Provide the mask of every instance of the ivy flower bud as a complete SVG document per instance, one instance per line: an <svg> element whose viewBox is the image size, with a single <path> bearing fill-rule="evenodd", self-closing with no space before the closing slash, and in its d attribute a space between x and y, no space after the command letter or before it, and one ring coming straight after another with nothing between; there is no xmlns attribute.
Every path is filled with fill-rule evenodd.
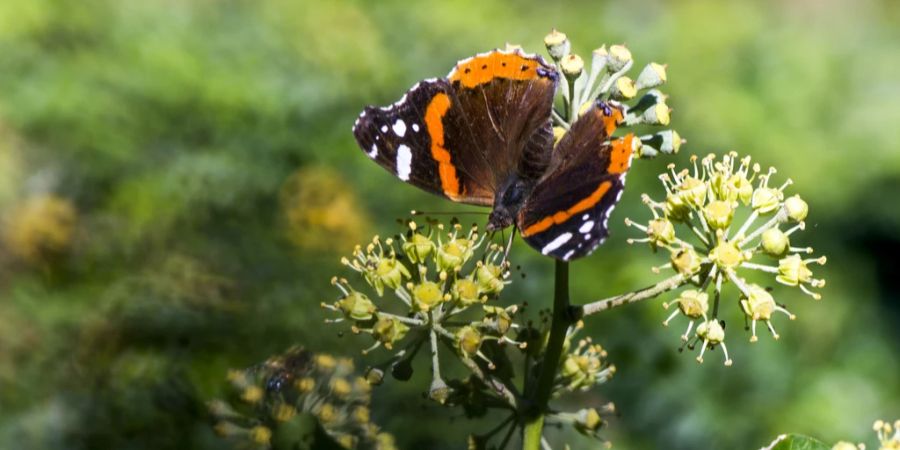
<svg viewBox="0 0 900 450"><path fill-rule="evenodd" d="M636 82L636 87L638 90L642 90L659 86L665 83L667 79L666 70L666 66L655 63L650 63L641 70Z"/></svg>
<svg viewBox="0 0 900 450"><path fill-rule="evenodd" d="M434 250L435 246L434 242L426 236L414 232L411 237L402 244L402 249L412 263L424 263Z"/></svg>
<svg viewBox="0 0 900 450"><path fill-rule="evenodd" d="M459 329L456 334L458 349L463 356L472 357L478 353L482 342L482 335L475 327L467 325Z"/></svg>
<svg viewBox="0 0 900 450"><path fill-rule="evenodd" d="M740 303L744 312L750 319L757 320L769 320L775 310L776 306L774 299L770 293L760 286L754 284L749 286L743 295Z"/></svg>
<svg viewBox="0 0 900 450"><path fill-rule="evenodd" d="M860 450L860 449L857 445L844 441L839 441L830 449L833 450Z"/></svg>
<svg viewBox="0 0 900 450"><path fill-rule="evenodd" d="M698 272L700 269L702 261L692 247L685 247L683 248L672 252L670 260L673 268L679 273L685 276L690 276Z"/></svg>
<svg viewBox="0 0 900 450"><path fill-rule="evenodd" d="M681 313L687 317L693 319L697 319L705 316L709 308L708 297L709 297L707 293L691 289L682 292L677 300L678 307Z"/></svg>
<svg viewBox="0 0 900 450"><path fill-rule="evenodd" d="M384 345L388 349L392 349L393 344L403 339L407 334L409 327L396 319L389 317L380 317L373 326L372 331L373 337Z"/></svg>
<svg viewBox="0 0 900 450"><path fill-rule="evenodd" d="M703 355L707 347L710 346L721 345L725 353L726 360L725 365L729 367L732 363L728 355L724 345L725 331L718 320L712 319L714 320L708 320L700 324L697 328L696 334L703 342L703 346L701 350L701 354L697 357L697 361L703 363Z"/></svg>
<svg viewBox="0 0 900 450"><path fill-rule="evenodd" d="M688 220L690 213L690 207L686 200L684 195L680 192L667 194L665 205L665 216L671 220L679 222L684 222Z"/></svg>
<svg viewBox="0 0 900 450"><path fill-rule="evenodd" d="M378 261L372 277L374 282L374 286L379 295L383 295L383 287L386 286L391 289L394 290L400 287L404 278L410 278L411 276L407 268L395 258L383 258Z"/></svg>
<svg viewBox="0 0 900 450"><path fill-rule="evenodd" d="M775 257L780 257L784 256L790 247L789 237L783 232L777 228L771 228L762 233L761 238L761 245L764 252L769 255Z"/></svg>
<svg viewBox="0 0 900 450"><path fill-rule="evenodd" d="M448 272L453 272L464 264L473 254L471 241L465 238L454 238L442 245L437 251L437 263L439 268Z"/></svg>
<svg viewBox="0 0 900 450"><path fill-rule="evenodd" d="M568 54L570 50L570 42L565 34L553 29L553 31L544 37L544 43L550 55L554 60L558 61Z"/></svg>
<svg viewBox="0 0 900 450"><path fill-rule="evenodd" d="M605 69L608 62L609 53L605 46L605 45L592 51L591 68L592 76L598 75L601 71Z"/></svg>
<svg viewBox="0 0 900 450"><path fill-rule="evenodd" d="M613 98L627 100L635 97L638 91L633 80L625 75L616 80L611 89L611 94Z"/></svg>
<svg viewBox="0 0 900 450"><path fill-rule="evenodd" d="M592 407L588 409L583 409L576 413L576 417L575 426L576 430L585 435L592 436L603 426L604 422L598 411Z"/></svg>
<svg viewBox="0 0 900 450"><path fill-rule="evenodd" d="M491 263L483 264L479 263L476 269L476 279L481 292L488 294L494 294L498 293L504 288L503 273L502 267Z"/></svg>
<svg viewBox="0 0 900 450"><path fill-rule="evenodd" d="M461 305L468 306L481 302L479 287L477 283L468 278L462 278L455 281L451 289L451 293L453 298L460 302Z"/></svg>
<svg viewBox="0 0 900 450"><path fill-rule="evenodd" d="M485 313L485 318L482 322L490 329L500 335L504 335L512 327L512 318L511 313L515 313L516 309L516 306L512 306L507 309L499 306L483 306Z"/></svg>
<svg viewBox="0 0 900 450"><path fill-rule="evenodd" d="M609 65L611 71L618 71L624 68L626 64L632 61L632 53L623 45L612 45L609 50Z"/></svg>
<svg viewBox="0 0 900 450"><path fill-rule="evenodd" d="M412 296L414 301L414 305L418 311L426 312L430 310L434 307L443 302L444 296L441 287L437 283L430 281L425 281L416 285L412 289Z"/></svg>
<svg viewBox="0 0 900 450"><path fill-rule="evenodd" d="M746 259L744 254L738 246L736 242L721 241L709 254L709 258L722 270L729 270L737 268Z"/></svg>
<svg viewBox="0 0 900 450"><path fill-rule="evenodd" d="M250 436L251 440L258 444L263 445L267 445L270 443L272 436L272 429L262 425L258 425L253 427L250 431Z"/></svg>
<svg viewBox="0 0 900 450"><path fill-rule="evenodd" d="M729 227L733 218L734 209L731 203L727 201L715 200L706 205L703 210L704 217L709 225L711 227L715 229L725 229Z"/></svg>
<svg viewBox="0 0 900 450"><path fill-rule="evenodd" d="M674 226L671 221L665 218L656 219L650 220L647 227L647 234L650 243L653 248L659 247L660 245L665 246L675 242L676 239Z"/></svg>
<svg viewBox="0 0 900 450"><path fill-rule="evenodd" d="M799 195L795 195L784 200L784 209L788 217L795 222L801 222L806 218L808 211L808 205Z"/></svg>
<svg viewBox="0 0 900 450"><path fill-rule="evenodd" d="M364 294L357 291L352 291L337 302L338 308L343 312L345 316L353 320L360 321L364 321L372 319L373 315L377 309L373 302Z"/></svg>
<svg viewBox="0 0 900 450"><path fill-rule="evenodd" d="M695 208L700 208L705 204L708 189L706 183L699 179L692 176L686 176L678 187L679 193L683 198L686 203Z"/></svg>
<svg viewBox="0 0 900 450"><path fill-rule="evenodd" d="M669 125L671 119L669 106L664 103L660 102L648 108L640 117L642 122L651 125L662 125L664 126Z"/></svg>
<svg viewBox="0 0 900 450"><path fill-rule="evenodd" d="M751 198L751 206L760 214L767 214L777 210L781 204L783 196L782 192L776 188L761 187L754 191Z"/></svg>
<svg viewBox="0 0 900 450"><path fill-rule="evenodd" d="M807 267L807 263L803 260L799 254L793 254L784 258L779 261L778 271L779 275L776 276L776 280L786 285L795 286L802 284L808 283L812 281L812 271Z"/></svg>
<svg viewBox="0 0 900 450"><path fill-rule="evenodd" d="M576 54L569 54L562 58L560 65L563 72L569 79L574 79L581 75L584 67L584 63L581 57Z"/></svg>
<svg viewBox="0 0 900 450"><path fill-rule="evenodd" d="M365 381L373 386L377 386L382 384L384 379L384 370L374 367L370 367L365 373Z"/></svg>

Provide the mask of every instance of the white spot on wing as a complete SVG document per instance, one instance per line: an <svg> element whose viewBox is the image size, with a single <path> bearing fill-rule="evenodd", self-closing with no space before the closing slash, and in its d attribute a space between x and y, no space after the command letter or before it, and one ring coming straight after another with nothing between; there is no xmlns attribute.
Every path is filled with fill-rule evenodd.
<svg viewBox="0 0 900 450"><path fill-rule="evenodd" d="M411 170L412 157L411 150L407 145L400 145L397 149L397 157L396 161L397 175L400 179L405 181L409 180L409 177Z"/></svg>
<svg viewBox="0 0 900 450"><path fill-rule="evenodd" d="M594 225L594 221L587 221L579 228L579 232L585 234L583 233L587 233L591 231Z"/></svg>
<svg viewBox="0 0 900 450"><path fill-rule="evenodd" d="M382 133L386 133L388 130L388 129L387 125L382 125L382 127L380 129Z"/></svg>
<svg viewBox="0 0 900 450"><path fill-rule="evenodd" d="M414 132L418 132L420 128L419 125L414 123L411 127Z"/></svg>
<svg viewBox="0 0 900 450"><path fill-rule="evenodd" d="M406 132L406 126L405 122L401 119L398 119L392 126L392 131L393 129L394 133L400 137L404 136Z"/></svg>
<svg viewBox="0 0 900 450"><path fill-rule="evenodd" d="M565 254L562 259L565 261L568 261L570 257L574 254L575 250L571 250ZM579 246L580 248L580 245Z"/></svg>
<svg viewBox="0 0 900 450"><path fill-rule="evenodd" d="M546 255L553 251L557 249L570 240L573 236L571 232L566 232L553 240L541 249L542 254Z"/></svg>
<svg viewBox="0 0 900 450"><path fill-rule="evenodd" d="M588 215L590 214L585 214L582 216L582 220L588 220L590 216Z"/></svg>
<svg viewBox="0 0 900 450"><path fill-rule="evenodd" d="M373 143L371 147L371 151L366 153L368 156L373 159L377 157L378 151L376 144Z"/></svg>

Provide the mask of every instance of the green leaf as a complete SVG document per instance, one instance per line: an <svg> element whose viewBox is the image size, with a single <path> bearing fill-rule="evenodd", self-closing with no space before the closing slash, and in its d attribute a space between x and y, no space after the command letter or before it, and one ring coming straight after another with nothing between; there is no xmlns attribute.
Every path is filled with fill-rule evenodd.
<svg viewBox="0 0 900 450"><path fill-rule="evenodd" d="M767 446L762 448L761 450L830 450L830 447L818 440L807 436L792 434L780 436Z"/></svg>

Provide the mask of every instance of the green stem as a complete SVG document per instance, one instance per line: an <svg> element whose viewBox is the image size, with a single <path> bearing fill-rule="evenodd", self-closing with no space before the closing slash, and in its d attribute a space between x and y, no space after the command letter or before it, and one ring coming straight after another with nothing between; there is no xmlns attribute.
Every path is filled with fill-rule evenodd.
<svg viewBox="0 0 900 450"><path fill-rule="evenodd" d="M555 268L555 282L554 299L551 328L549 337L536 388L530 402L531 410L526 418L523 434L523 450L540 450L545 415L552 392L553 385L558 370L567 332L572 320L569 302L568 277L568 263L557 260Z"/></svg>

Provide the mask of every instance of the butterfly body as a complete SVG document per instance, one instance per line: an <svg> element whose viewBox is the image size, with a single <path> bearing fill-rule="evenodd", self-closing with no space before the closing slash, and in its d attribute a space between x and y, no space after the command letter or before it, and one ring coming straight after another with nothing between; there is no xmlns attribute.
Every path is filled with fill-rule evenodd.
<svg viewBox="0 0 900 450"><path fill-rule="evenodd" d="M595 249L607 236L606 219L621 192L631 159L631 135L615 140L611 135L624 116L621 106L597 101L573 122L571 128L555 146L551 118L552 106L559 78L555 68L545 63L542 58L515 51L494 50L459 62L446 78L428 79L413 86L399 101L388 107L366 107L354 126L354 134L362 150L373 160L403 181L456 202L491 207L487 228L494 231L515 225L528 243L543 253L564 260L585 256Z"/></svg>

